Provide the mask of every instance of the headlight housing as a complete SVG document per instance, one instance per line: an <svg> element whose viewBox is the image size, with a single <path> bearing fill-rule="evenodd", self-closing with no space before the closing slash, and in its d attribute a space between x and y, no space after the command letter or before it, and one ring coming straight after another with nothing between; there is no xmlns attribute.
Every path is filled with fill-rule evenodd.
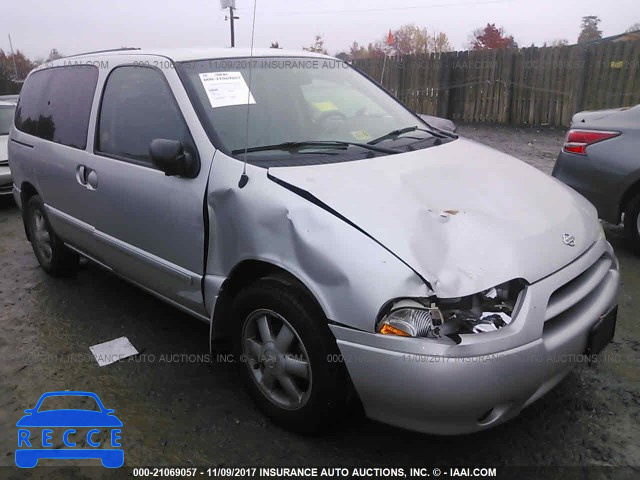
<svg viewBox="0 0 640 480"><path fill-rule="evenodd" d="M460 334L477 334L496 331L511 323L518 298L527 283L519 279L507 282L473 295L458 298L440 299L436 297L420 298L400 298L387 303L380 312L376 330L380 334L410 337L439 338L448 338L457 343L461 342Z"/></svg>

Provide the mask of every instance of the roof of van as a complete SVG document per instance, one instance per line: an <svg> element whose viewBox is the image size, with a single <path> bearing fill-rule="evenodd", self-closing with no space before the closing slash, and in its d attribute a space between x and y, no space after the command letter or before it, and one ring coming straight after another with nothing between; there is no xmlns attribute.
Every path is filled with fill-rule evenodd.
<svg viewBox="0 0 640 480"><path fill-rule="evenodd" d="M53 62L49 62L50 67L62 63L67 59L72 58L76 59L85 58L125 56L136 55L147 55L162 56L177 62L186 61L210 59L258 57L310 57L322 59L334 59L328 55L302 50L291 50L268 48L255 48L252 53L249 48L197 47L193 48L165 49L162 48L154 49L136 49L130 48L109 50L94 52L83 53L63 58Z"/></svg>
<svg viewBox="0 0 640 480"><path fill-rule="evenodd" d="M0 100L0 106L5 107L5 106L14 107L16 106L15 102L10 101Z"/></svg>

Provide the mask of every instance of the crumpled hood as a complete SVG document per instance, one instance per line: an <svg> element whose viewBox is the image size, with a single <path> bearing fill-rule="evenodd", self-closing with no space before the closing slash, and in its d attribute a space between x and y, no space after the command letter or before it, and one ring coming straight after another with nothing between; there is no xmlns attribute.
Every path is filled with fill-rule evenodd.
<svg viewBox="0 0 640 480"><path fill-rule="evenodd" d="M444 298L473 294L511 279L520 278L534 282L558 270L572 261L592 245L601 233L594 207L583 198L561 183L519 160L493 149L465 139L459 139L449 143L413 152L358 161L314 166L270 168L268 173L280 182L305 191L361 229L395 254L429 282L437 295ZM565 233L575 236L575 246L567 246L562 239Z"/></svg>

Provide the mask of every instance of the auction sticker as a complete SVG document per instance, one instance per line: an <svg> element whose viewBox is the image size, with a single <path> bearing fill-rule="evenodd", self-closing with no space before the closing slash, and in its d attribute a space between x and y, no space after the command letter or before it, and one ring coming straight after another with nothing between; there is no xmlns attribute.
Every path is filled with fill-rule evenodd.
<svg viewBox="0 0 640 480"><path fill-rule="evenodd" d="M317 102L313 104L316 109L321 112L332 111L338 110L337 106L332 102L330 101L326 101L322 102Z"/></svg>
<svg viewBox="0 0 640 480"><path fill-rule="evenodd" d="M351 135L359 141L364 141L368 140L372 138L370 134L364 130L360 129L362 130L358 130L350 132Z"/></svg>
<svg viewBox="0 0 640 480"><path fill-rule="evenodd" d="M256 102L240 72L210 72L199 74L201 81L206 92L212 108L216 108L230 106L248 104L255 104Z"/></svg>

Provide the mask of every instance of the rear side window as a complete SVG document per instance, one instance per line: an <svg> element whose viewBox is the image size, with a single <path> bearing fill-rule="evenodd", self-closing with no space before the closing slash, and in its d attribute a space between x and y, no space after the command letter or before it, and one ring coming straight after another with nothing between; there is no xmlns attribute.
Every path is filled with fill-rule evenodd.
<svg viewBox="0 0 640 480"><path fill-rule="evenodd" d="M104 90L100 111L96 151L144 165L151 165L149 154L150 143L154 139L167 139L181 141L185 147L191 147L192 141L186 124L180 112L175 99L162 73L154 68L135 66L117 67L108 77Z"/></svg>
<svg viewBox="0 0 640 480"><path fill-rule="evenodd" d="M36 72L29 76L22 90L18 107L16 111L15 124L17 129L25 133L68 146L81 149L86 148L86 143L89 119L98 78L98 68L88 65L77 65L52 68Z"/></svg>

